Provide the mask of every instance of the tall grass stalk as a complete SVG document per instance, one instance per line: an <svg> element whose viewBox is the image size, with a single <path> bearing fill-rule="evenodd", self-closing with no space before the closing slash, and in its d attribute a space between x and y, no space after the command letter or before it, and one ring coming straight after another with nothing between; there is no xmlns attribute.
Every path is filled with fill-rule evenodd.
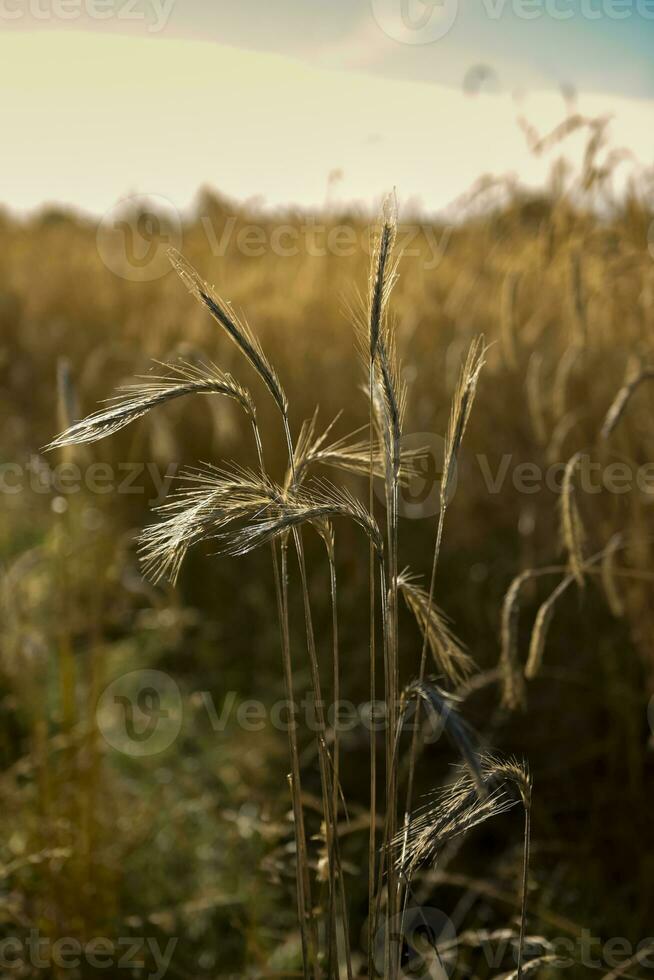
<svg viewBox="0 0 654 980"><path fill-rule="evenodd" d="M395 831L397 796L392 760L397 719L399 676L397 608L398 485L400 465L401 405L398 390L393 340L388 327L388 301L397 277L397 262L393 254L397 227L396 205L392 197L385 200L372 254L369 283L367 337L369 394L370 442L369 502L372 513L373 441L376 421L385 456L385 485L387 516L387 575L391 592L382 594L383 637L386 714L386 826L380 870L383 866L383 854ZM376 792L376 756L371 761L371 811L370 850L372 859L369 871L369 881L374 880L374 859L376 812L372 797ZM387 936L395 916L396 891L394 871L389 867L387 887ZM371 580L371 702L375 701L374 646L374 594L372 561L370 568ZM387 942L385 952L385 970L392 980L396 968L388 962L389 946ZM369 966L372 966L373 934L369 932ZM371 741L375 738L375 722L371 726Z"/></svg>
<svg viewBox="0 0 654 980"><path fill-rule="evenodd" d="M369 675L370 707L370 818L368 860L368 971L371 978L374 974L374 907L376 856L377 793L377 748L375 707L377 695L376 689L376 559L373 541L369 542ZM373 514L374 500L374 356L374 351L371 343L369 370L369 512Z"/></svg>
<svg viewBox="0 0 654 980"><path fill-rule="evenodd" d="M440 488L439 512L429 584L426 615L428 619L434 602L435 585L450 487L457 456L467 425L475 395L479 376L484 363L484 351L482 339L477 339L471 346L460 376L459 382L453 398L445 448L445 456ZM409 817L413 803L414 780L419 740L419 730L421 703L418 699L410 752L405 809L404 825L405 829L404 848L408 845L408 835ZM422 685L425 681L428 644L428 633L425 628L420 658L418 681Z"/></svg>

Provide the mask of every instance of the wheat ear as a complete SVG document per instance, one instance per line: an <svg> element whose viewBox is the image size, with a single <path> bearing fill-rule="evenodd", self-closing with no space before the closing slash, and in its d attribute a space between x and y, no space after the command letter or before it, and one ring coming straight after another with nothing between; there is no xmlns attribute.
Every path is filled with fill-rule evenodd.
<svg viewBox="0 0 654 980"><path fill-rule="evenodd" d="M423 635L426 639L437 669L443 673L452 684L456 685L461 683L474 671L476 666L473 660L453 633L445 616L434 603L430 604L427 592L418 583L418 579L405 568L398 578L399 588Z"/></svg>
<svg viewBox="0 0 654 980"><path fill-rule="evenodd" d="M222 327L258 373L268 388L282 415L286 415L288 408L288 402L280 381L271 363L265 355L257 338L247 324L237 316L230 304L222 300L213 288L204 281L190 263L176 250L171 248L168 253L172 265L189 291L201 302Z"/></svg>
<svg viewBox="0 0 654 980"><path fill-rule="evenodd" d="M151 374L138 379L135 383L121 388L106 407L70 425L46 447L52 449L79 444L93 443L117 432L132 422L142 417L155 408L171 400L194 394L220 394L236 400L251 418L254 414L254 405L250 394L229 375L221 371L213 364L197 365L182 362L175 364L163 364L166 373L162 375Z"/></svg>
<svg viewBox="0 0 654 980"><path fill-rule="evenodd" d="M571 572L575 580L580 587L584 584L583 570L584 558L584 544L585 534L576 499L576 489L574 485L574 478L577 468L585 455L581 452L577 452L571 457L566 465L563 478L561 502L561 534L564 546L567 552Z"/></svg>
<svg viewBox="0 0 654 980"><path fill-rule="evenodd" d="M615 560L617 552L624 544L624 535L619 532L612 536L605 550L601 565L601 579L609 607L614 616L618 618L623 617L625 610L625 606L623 598L619 590L616 578Z"/></svg>

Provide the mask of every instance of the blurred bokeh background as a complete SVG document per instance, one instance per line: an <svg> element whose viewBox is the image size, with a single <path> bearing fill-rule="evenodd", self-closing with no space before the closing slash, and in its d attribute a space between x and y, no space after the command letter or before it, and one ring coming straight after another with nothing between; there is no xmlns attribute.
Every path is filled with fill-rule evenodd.
<svg viewBox="0 0 654 980"><path fill-rule="evenodd" d="M3 807L0 817L0 932L24 945L11 967L16 975L92 976L93 967L38 966L24 953L27 936L174 941L167 976L291 976L298 963L285 736L269 720L251 730L238 721L237 706L254 698L268 708L284 697L269 557L215 558L209 545L191 553L176 587L150 585L140 572L134 538L186 465L229 460L255 465L251 435L236 406L220 399L179 400L96 445L46 454L42 448L58 431L160 361L210 359L249 385L257 401L268 465L274 478L284 477L284 436L261 383L169 268L165 249L175 245L251 324L288 391L293 432L319 407L319 423L341 436L367 424L368 410L351 312L367 288L370 233L382 193L397 187L402 255L392 308L409 397L405 431L414 444L434 447L435 466L405 492L399 561L427 576L437 513L432 494L452 393L467 346L481 332L491 345L457 473L436 596L479 667L478 677L462 692L462 711L486 743L529 760L535 783L529 928L541 936L624 938L634 948L648 936L654 899L652 843L652 473L654 391L643 383L609 440L600 439L602 421L625 377L652 366L654 255L652 19L644 5L618 19L612 5L542 8L534 20L519 5L334 3L120 5L113 6L8 4L0 14L2 156L0 160L0 559L1 563L0 714ZM502 600L514 577L524 569L566 564L559 533L561 466L582 450L601 475L577 494L588 556L622 533L624 549L557 604L539 676L528 684L526 708L503 708L499 660ZM515 923L522 843L519 816L510 816L453 851L424 886L422 901L447 911L458 931ZM367 546L356 531L343 525L337 534L344 696L356 704L367 700ZM97 709L109 685L135 699L144 676L152 678L174 716L172 737L151 751L124 744ZM367 739L356 728L345 738L343 778L351 819L342 847L361 928L365 909ZM317 633L329 678L328 572L319 542L306 538ZM525 659L534 616L556 581L537 579L524 589L518 643ZM418 778L423 793L447 778L453 754L440 740L427 749ZM409 618L400 631L405 679L418 669L420 638ZM291 611L300 691L309 690L298 595ZM319 784L310 731L301 731L309 813ZM615 462L626 467L625 490L607 487L600 476ZM473 956L462 975L488 976L492 966ZM366 500L367 482L353 475L345 484ZM524 463L537 467L534 487L521 484ZM153 975L148 951L133 976Z"/></svg>

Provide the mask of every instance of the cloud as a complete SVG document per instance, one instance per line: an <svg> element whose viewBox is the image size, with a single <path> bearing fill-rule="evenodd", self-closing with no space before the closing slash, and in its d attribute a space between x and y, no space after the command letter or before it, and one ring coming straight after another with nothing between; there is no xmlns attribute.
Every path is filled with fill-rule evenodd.
<svg viewBox="0 0 654 980"><path fill-rule="evenodd" d="M329 69L368 69L380 67L393 55L395 46L389 37L381 31L378 25L369 14L356 23L351 30L336 41L316 46L309 54L310 59L318 66Z"/></svg>
<svg viewBox="0 0 654 980"><path fill-rule="evenodd" d="M42 32L0 36L0 82L14 95L0 103L0 130L3 134L2 193L13 208L31 208L47 200L73 204L101 214L123 195L134 192L163 195L179 207L190 205L199 187L206 183L241 199L257 194L273 205L293 202L308 206L324 203L329 173L339 167L344 177L333 191L339 199L369 202L396 185L402 198L419 197L428 210L442 209L484 173L513 173L536 186L544 181L551 161L531 157L516 123L517 107L509 95L480 94L474 99L444 86L400 81L307 65L290 59L207 43L160 38L148 40L100 34ZM579 99L579 111L592 115L612 113L614 142L629 147L642 162L654 158L653 102L594 96ZM531 94L518 109L543 132L562 120L563 101L558 91Z"/></svg>

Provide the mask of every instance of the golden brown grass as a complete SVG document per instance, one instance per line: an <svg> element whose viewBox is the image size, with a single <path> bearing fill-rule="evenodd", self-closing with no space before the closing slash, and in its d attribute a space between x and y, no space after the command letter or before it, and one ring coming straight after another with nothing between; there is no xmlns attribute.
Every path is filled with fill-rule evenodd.
<svg viewBox="0 0 654 980"><path fill-rule="evenodd" d="M366 753L318 713L316 733L290 726L287 763L281 762L278 733L268 731L256 751L275 760L253 828L262 853L250 856L249 881L260 883L259 863L275 869L271 889L252 886L238 925L247 947L228 954L236 969L270 970L285 936L300 936L290 971L304 958L305 976L365 975L372 965L358 936L392 920L415 895L455 908L456 895L432 896L421 859L437 853L447 866L460 830L479 827L466 846L474 850L485 817L505 808L496 791L446 781L451 751L423 743L423 728L402 736L402 692L409 680L425 725L443 687L450 698L475 661L489 680L461 704L448 702L450 724L468 711L482 735L508 751L535 757L536 795L525 776L518 796L536 825L530 917L542 928L561 907L573 915L565 884L550 883L538 842L552 835L563 796L576 788L551 774L550 760L568 759L587 778L598 740L574 726L580 710L574 685L583 684L591 727L593 705L612 706L607 745L616 760L601 789L608 800L626 759L634 820L645 807L646 740L633 716L645 717L643 678L652 678L650 532L646 494L586 494L577 465L580 451L603 463L643 464L651 455L651 330L654 311L654 265L645 247L652 206L635 189L602 220L558 189L536 198L519 197L453 228L440 265L429 267L431 225L417 230L418 255L399 256L391 210L384 213L371 255L280 255L211 257L201 222L189 222L178 270L199 302L193 305L173 275L146 285L116 279L99 263L90 225L76 218L1 225L0 279L5 456L19 461L53 437L57 410L72 438L55 444L68 460L179 462L194 470L144 538L147 569L180 573L180 592L153 590L139 577L129 543L146 519L143 495L4 494L0 533L5 563L2 668L9 718L20 722L7 747L8 823L22 824L3 858L18 904L7 908L9 922L38 922L53 936L121 929L126 919L172 910L176 930L190 929L195 901L214 886L190 855L183 902L163 879L135 901L118 887L119 868L147 850L159 805L130 791L144 776L123 771L99 739L92 712L99 693L115 672L144 664L144 655L177 674L194 642L183 604L203 607L197 652L190 653L190 689L220 669L247 689L258 680L293 701L309 689L317 701L382 694L390 708L389 725ZM438 513L413 522L402 517L406 480L421 457L402 450L404 433L443 434L445 476ZM491 892L505 876L518 936L524 933L528 849L516 860L508 833L483 826L503 855L488 871ZM230 796L257 792L258 768L236 754L217 763L229 789L215 806L197 785L197 810L229 824ZM512 478L518 464L559 465L562 491L520 492ZM207 196L200 208L219 229L233 212L237 231L256 221L271 230L276 220ZM355 291L365 294L366 354L361 372L351 323L341 306L357 306ZM497 714L496 675L500 636L504 708L527 707L519 719ZM349 213L324 217L330 228L345 222L366 242L368 218ZM584 880L562 838L557 865L565 882ZM137 808L114 835L103 815L112 798L117 809ZM497 473L504 453L513 454L506 481L491 493L483 473ZM371 541L374 616L367 616L366 541ZM413 820L414 794L435 788L441 795ZM136 375L137 383L93 415L98 401ZM648 881L634 873L631 902L646 904ZM205 541L225 559L182 557ZM299 932L279 899L296 891ZM633 842L617 828L611 830L623 864ZM576 925L589 925L594 898L589 887ZM272 575L253 553L262 544L272 546ZM312 479L321 466L330 466L340 487ZM365 474L372 472L382 489L366 501ZM400 972L390 943L385 956L388 977ZM497 778L508 780L510 764L492 756ZM255 616L262 641L253 640L242 624ZM427 678L427 653L441 676L436 687ZM287 764L293 821L285 824ZM225 859L214 884L236 874ZM259 918L280 923L273 936L258 926ZM634 939L645 926L638 910L631 919ZM52 499L69 504L64 514L49 510ZM623 381L634 351L640 367ZM401 593L420 628L405 619ZM565 749L557 740L558 725L570 738ZM162 626L135 629L139 617ZM619 921L607 899L605 921ZM492 906L498 927L507 910ZM182 808L187 787L169 805ZM147 374L153 359L168 365ZM86 457L68 445L82 440ZM601 584L615 618L605 612ZM103 532L89 530L101 514Z"/></svg>

